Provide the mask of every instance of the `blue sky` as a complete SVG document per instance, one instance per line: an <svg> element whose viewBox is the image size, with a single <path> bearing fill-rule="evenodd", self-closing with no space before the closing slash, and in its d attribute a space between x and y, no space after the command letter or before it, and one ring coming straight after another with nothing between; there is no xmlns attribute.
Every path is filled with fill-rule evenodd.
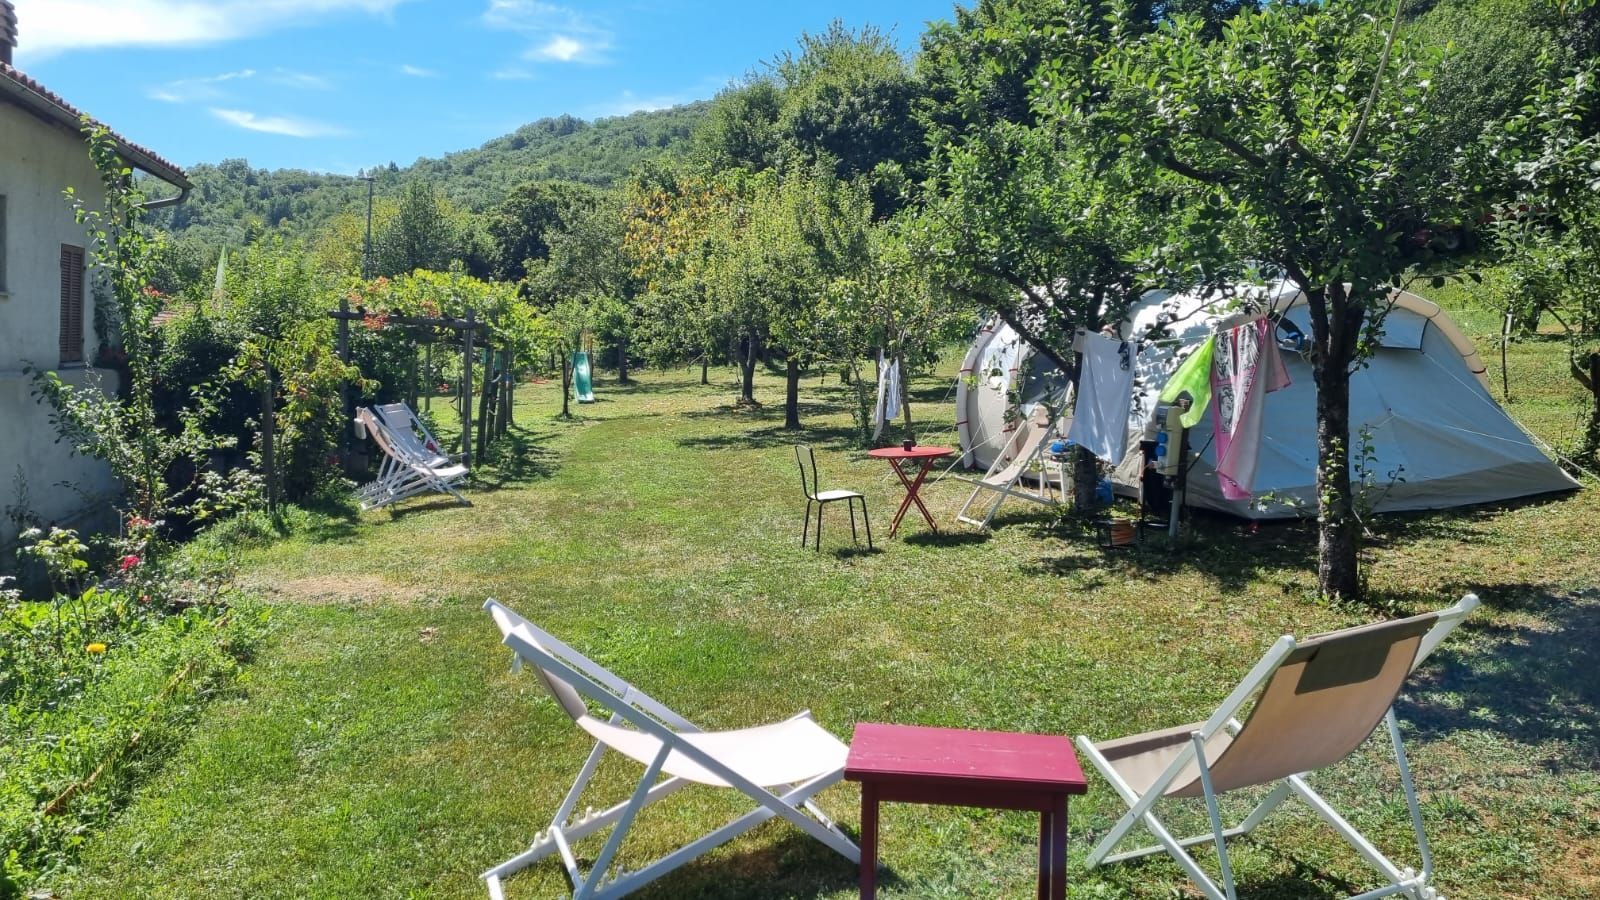
<svg viewBox="0 0 1600 900"><path fill-rule="evenodd" d="M392 160L401 163L475 146L535 119L565 112L591 119L706 98L762 61L794 46L800 32L822 30L833 18L893 30L902 45L912 49L927 20L950 17L954 0L835 0L831 3L661 0L241 0L13 0L20 21L17 66L116 130L182 165L244 156L257 167L292 167L344 173Z"/></svg>

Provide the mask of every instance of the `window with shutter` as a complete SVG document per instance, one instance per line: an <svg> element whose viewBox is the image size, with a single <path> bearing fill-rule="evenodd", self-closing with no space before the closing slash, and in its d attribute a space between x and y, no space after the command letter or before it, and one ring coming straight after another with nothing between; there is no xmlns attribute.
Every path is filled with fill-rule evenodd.
<svg viewBox="0 0 1600 900"><path fill-rule="evenodd" d="M62 244L60 257L61 271L60 294L60 364L65 365L82 363L84 359L83 347L84 341L84 248Z"/></svg>

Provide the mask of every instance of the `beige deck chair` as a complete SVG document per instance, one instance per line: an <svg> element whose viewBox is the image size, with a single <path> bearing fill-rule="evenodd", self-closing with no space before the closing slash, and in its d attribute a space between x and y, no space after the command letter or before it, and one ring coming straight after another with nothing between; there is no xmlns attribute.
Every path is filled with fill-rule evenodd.
<svg viewBox="0 0 1600 900"><path fill-rule="evenodd" d="M1226 840L1248 833L1291 795L1301 798L1387 879L1385 886L1357 895L1357 900L1397 895L1423 900L1436 900L1432 858L1393 706L1408 676L1479 603L1473 595L1440 612L1311 637L1300 643L1291 635L1282 636L1207 721L1100 743L1081 735L1076 743L1130 808L1088 856L1089 867L1167 851L1211 900L1235 900L1236 892ZM1387 723L1420 855L1420 871L1395 865L1308 786L1305 775L1340 762L1368 739L1380 721ZM1175 839L1153 812L1160 799L1204 797L1213 831L1187 839ZM1238 827L1224 830L1216 797L1232 789L1271 784L1273 788ZM1205 874L1185 848L1210 842L1216 845L1222 884ZM1110 852L1140 823L1158 839L1156 845L1111 856ZM1234 717L1254 697L1256 704L1242 726Z"/></svg>
<svg viewBox="0 0 1600 900"><path fill-rule="evenodd" d="M1032 415L1019 424L984 476L979 479L966 479L976 486L956 516L958 521L985 530L1006 498L1013 497L1047 505L1056 504L1047 476L1040 470L1037 490L1030 490L1018 484L1032 464L1041 458L1055 431L1053 427L1056 415L1042 402L1034 408ZM994 495L981 519L967 514L985 491Z"/></svg>
<svg viewBox="0 0 1600 900"><path fill-rule="evenodd" d="M536 677L574 724L597 741L549 825L527 850L482 873L492 899L503 900L502 878L553 854L563 861L576 898L618 898L698 857L774 816L783 818L857 865L861 851L814 803L813 795L841 780L849 747L812 720L806 711L774 724L730 731L706 732L496 601L484 604L516 655L514 664L531 663ZM689 783L742 792L755 804L755 809L635 871L608 871L638 812ZM582 794L608 749L639 763L645 770L629 799L605 810L572 817ZM585 873L579 866L571 845L611 827L611 833ZM602 719L590 711L590 701L605 709Z"/></svg>
<svg viewBox="0 0 1600 900"><path fill-rule="evenodd" d="M357 498L362 509L368 510L390 505L420 493L436 492L449 494L468 507L472 503L458 490L469 474L467 467L444 456L435 449L429 449L408 425L395 426L385 417L373 409L359 408L356 415L356 423L374 442L383 454L377 478L357 490Z"/></svg>

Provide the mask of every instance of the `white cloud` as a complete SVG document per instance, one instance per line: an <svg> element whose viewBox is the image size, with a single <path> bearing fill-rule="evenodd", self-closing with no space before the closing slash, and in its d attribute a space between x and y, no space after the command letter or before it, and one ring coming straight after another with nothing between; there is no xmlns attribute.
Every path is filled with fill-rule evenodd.
<svg viewBox="0 0 1600 900"><path fill-rule="evenodd" d="M616 100L593 108L592 115L596 117L621 116L637 112L664 109L690 102L696 98L683 94L673 94L649 96L639 96L625 89Z"/></svg>
<svg viewBox="0 0 1600 900"><path fill-rule="evenodd" d="M252 36L334 14L354 12L377 15L386 14L407 0L23 0L19 12L21 38L17 52L25 58L40 59L71 50L123 46L174 46L212 43Z"/></svg>
<svg viewBox="0 0 1600 900"><path fill-rule="evenodd" d="M491 0L481 19L488 27L523 34L530 40L532 46L522 54L525 60L540 62L578 63L602 63L608 61L606 53L612 46L612 33L572 8L539 0Z"/></svg>
<svg viewBox="0 0 1600 900"><path fill-rule="evenodd" d="M267 79L271 82L278 85L299 89L312 90L328 90L332 89L332 83L326 78L322 76L279 68L275 70Z"/></svg>
<svg viewBox="0 0 1600 900"><path fill-rule="evenodd" d="M408 76L420 78L438 78L440 73L435 70L409 64L404 64L399 67L400 72Z"/></svg>
<svg viewBox="0 0 1600 900"><path fill-rule="evenodd" d="M146 92L152 99L172 103L185 103L216 99L224 95L224 91L218 86L231 81L249 80L258 74L251 68L209 76L174 80L150 89Z"/></svg>
<svg viewBox="0 0 1600 900"><path fill-rule="evenodd" d="M219 119L246 130L299 138L327 137L345 134L346 130L337 126L288 116L264 116L248 111L213 107L210 112Z"/></svg>
<svg viewBox="0 0 1600 900"><path fill-rule="evenodd" d="M570 62L578 60L591 52L591 48L583 42L565 35L555 35L542 45L532 49L526 54L527 58L535 60Z"/></svg>
<svg viewBox="0 0 1600 900"><path fill-rule="evenodd" d="M214 102L228 98L232 92L225 86L232 82L242 83L253 80L264 80L272 84L302 90L330 90L332 85L327 78L280 68L258 78L257 70L246 69L209 76L174 80L149 89L146 94L153 99L170 103Z"/></svg>

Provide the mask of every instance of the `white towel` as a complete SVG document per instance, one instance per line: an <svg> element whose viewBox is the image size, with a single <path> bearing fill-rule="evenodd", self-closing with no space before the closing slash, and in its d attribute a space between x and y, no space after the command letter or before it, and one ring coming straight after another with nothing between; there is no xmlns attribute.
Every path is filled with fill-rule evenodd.
<svg viewBox="0 0 1600 900"><path fill-rule="evenodd" d="M1121 462L1126 451L1134 378L1134 344L1096 334L1085 334L1083 344L1083 368L1079 378L1076 404L1069 439L1115 466Z"/></svg>
<svg viewBox="0 0 1600 900"><path fill-rule="evenodd" d="M879 363L879 379L877 400L875 405L873 438L877 439L883 431L887 423L899 415L901 390L898 360L891 360L885 366L883 355L880 350Z"/></svg>

